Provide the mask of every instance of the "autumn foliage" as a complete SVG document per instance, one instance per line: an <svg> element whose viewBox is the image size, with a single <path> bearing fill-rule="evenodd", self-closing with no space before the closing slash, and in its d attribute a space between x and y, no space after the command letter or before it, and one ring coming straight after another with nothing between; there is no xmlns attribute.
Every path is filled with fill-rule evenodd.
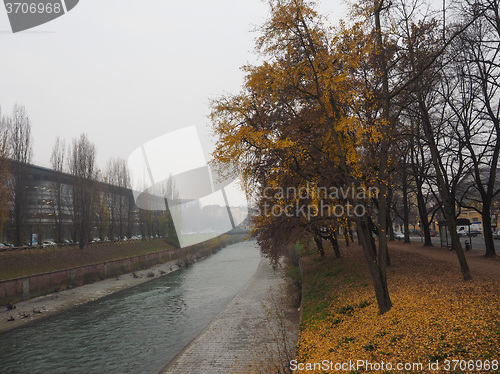
<svg viewBox="0 0 500 374"><path fill-rule="evenodd" d="M405 154L401 144L424 140L428 169L433 175L425 176L426 183L435 183L441 212L446 220L463 279L470 280L471 274L456 230L455 207L459 203L449 181L458 173L455 161L467 157L471 165L475 159L460 151L445 164L439 151L456 137L458 144L464 144L462 132L448 133L453 114L446 113L445 92L436 92L435 86L453 78L446 69L455 55L447 51L487 12L498 22L498 3L485 1L480 6L464 2L461 18L449 26L425 10L425 4L418 1L365 0L352 5L348 19L332 27L316 12L314 3L303 0L269 0L270 16L259 30L256 47L262 63L244 67L245 80L240 93L213 100L211 117L217 141L213 164L224 175L239 176L256 213L254 217L254 233L264 254L277 264L286 246L297 241L306 244L312 240L318 243L318 254L323 255L320 238L334 238L342 231L354 226L367 263L380 314L388 312L393 307L387 284L387 271L390 261L387 244L391 223L390 195L398 189L391 174L402 164L398 159ZM357 189L377 187L379 194L362 199L358 195L331 199L314 192L332 186ZM340 204L363 206L363 214L324 214ZM310 189L306 197L294 195L280 196L276 191ZM498 85L493 76L493 83L488 79L483 81L483 91L496 90ZM486 254L494 256L490 238ZM306 210L292 209L301 204L308 206ZM498 163L489 153L483 157ZM472 17L467 16L467 9L473 10Z"/></svg>
<svg viewBox="0 0 500 374"><path fill-rule="evenodd" d="M340 363L359 360L375 363L392 363L392 370L359 370L371 372L412 372L417 373L444 372L499 372L499 368L490 367L495 359L499 364L500 356L500 324L499 320L500 302L500 287L497 280L476 273L474 282L461 282L455 266L450 266L451 254L442 249L449 261L432 259L418 254L419 246L414 244L412 250L403 252L396 246L392 246L392 258L394 266L389 270L389 287L394 304L393 309L380 316L370 287L365 265L360 262L361 252L359 247L350 249L340 264L328 255L327 261L318 262L315 257L307 254L304 258L304 296L300 335L297 352L297 362L313 364L324 360ZM445 370L446 360L450 361L451 369L455 360L461 361L462 366L468 364L483 365L489 360L490 370L484 368ZM396 370L396 363L423 364L423 369ZM430 370L428 364L439 361L440 370ZM321 373L330 371L320 370L300 371L296 372ZM359 372L348 370L341 370L336 372Z"/></svg>
<svg viewBox="0 0 500 374"><path fill-rule="evenodd" d="M246 78L241 93L220 98L212 103L212 120L218 141L214 156L214 164L222 174L240 175L250 200L255 202L258 213L254 221L254 233L264 253L276 262L281 255L284 246L297 240L306 242L324 232L332 234L356 221L358 234L370 267L381 312L389 311L391 304L386 285L386 240L381 241L378 253L372 234L377 218L372 199L361 198L357 195L342 199L328 199L313 192L319 188L332 186L359 189L375 186L384 189L388 155L388 136L380 129L387 128L387 120L380 116L380 100L376 98L377 88L366 86L358 71L374 75L378 69L374 64L377 60L372 34L366 32L361 22L335 30L326 26L311 4L304 1L270 1L271 16L261 29L255 46L265 62L257 66L245 66ZM364 214L357 216L322 214L324 210L330 211L339 203L364 206ZM278 197L272 191L291 187L297 190L306 188L312 190L305 202L301 195ZM284 209L295 204L307 204L307 214L295 214ZM265 204L282 208L279 214L261 214ZM383 217L385 196L379 196L378 211ZM386 219L379 218L379 232L386 232Z"/></svg>

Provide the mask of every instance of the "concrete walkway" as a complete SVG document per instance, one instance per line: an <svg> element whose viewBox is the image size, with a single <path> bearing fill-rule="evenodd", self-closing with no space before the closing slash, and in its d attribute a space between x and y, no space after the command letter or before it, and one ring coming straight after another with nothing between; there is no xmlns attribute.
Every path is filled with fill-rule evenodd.
<svg viewBox="0 0 500 374"><path fill-rule="evenodd" d="M288 355L294 354L298 331L298 310L286 306L282 271L274 271L270 265L268 259L262 259L254 275L248 283L209 326L163 369L163 374L250 373L271 373L268 366L291 359L284 354L277 351L288 351ZM281 322L285 323L282 328Z"/></svg>

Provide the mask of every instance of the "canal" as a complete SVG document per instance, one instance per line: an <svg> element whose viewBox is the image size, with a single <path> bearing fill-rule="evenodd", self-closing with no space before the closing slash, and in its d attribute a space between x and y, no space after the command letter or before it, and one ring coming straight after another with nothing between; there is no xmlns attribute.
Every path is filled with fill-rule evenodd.
<svg viewBox="0 0 500 374"><path fill-rule="evenodd" d="M48 318L35 322L31 325L0 334L0 373L20 373L25 374L48 373L55 374L82 373L157 373L216 317L252 277L260 260L260 253L254 240L231 245L188 268L179 270L142 284Z"/></svg>

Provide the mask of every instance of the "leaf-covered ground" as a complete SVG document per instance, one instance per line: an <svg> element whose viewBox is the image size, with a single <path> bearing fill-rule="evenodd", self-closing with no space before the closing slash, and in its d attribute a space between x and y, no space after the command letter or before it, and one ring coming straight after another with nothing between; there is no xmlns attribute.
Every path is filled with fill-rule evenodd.
<svg viewBox="0 0 500 374"><path fill-rule="evenodd" d="M304 281L304 299L297 354L296 373L359 372L398 373L405 372L440 372L445 373L499 372L500 358L500 278L480 273L480 260L490 267L500 265L482 258L476 258L473 270L473 282L462 282L454 253L436 247L432 251L442 251L443 261L417 253L422 249L418 243L402 248L403 244L391 244L390 249L393 266L388 270L389 288L394 307L383 315L379 314L371 281L361 249L357 244L344 249L344 259L337 260L330 256L320 261L313 252L303 257Z"/></svg>

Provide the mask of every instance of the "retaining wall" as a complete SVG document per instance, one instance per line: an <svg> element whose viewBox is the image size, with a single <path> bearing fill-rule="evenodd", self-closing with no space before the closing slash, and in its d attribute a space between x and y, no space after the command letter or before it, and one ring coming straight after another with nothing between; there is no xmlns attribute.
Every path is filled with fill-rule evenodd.
<svg viewBox="0 0 500 374"><path fill-rule="evenodd" d="M245 240L246 236L240 233L227 234L209 241L181 249L172 249L128 258L63 270L0 281L0 305L5 305L9 302L14 302L52 293L64 288L75 287L91 283L153 266L157 264L179 259L183 256L195 256L203 255L204 251L211 248L217 250L229 244Z"/></svg>
<svg viewBox="0 0 500 374"><path fill-rule="evenodd" d="M128 258L63 270L7 280L0 282L0 305L4 305L14 300L27 299L54 292L64 287L75 287L112 277L122 274L146 268L169 261L179 251L176 249L171 249L165 251Z"/></svg>

